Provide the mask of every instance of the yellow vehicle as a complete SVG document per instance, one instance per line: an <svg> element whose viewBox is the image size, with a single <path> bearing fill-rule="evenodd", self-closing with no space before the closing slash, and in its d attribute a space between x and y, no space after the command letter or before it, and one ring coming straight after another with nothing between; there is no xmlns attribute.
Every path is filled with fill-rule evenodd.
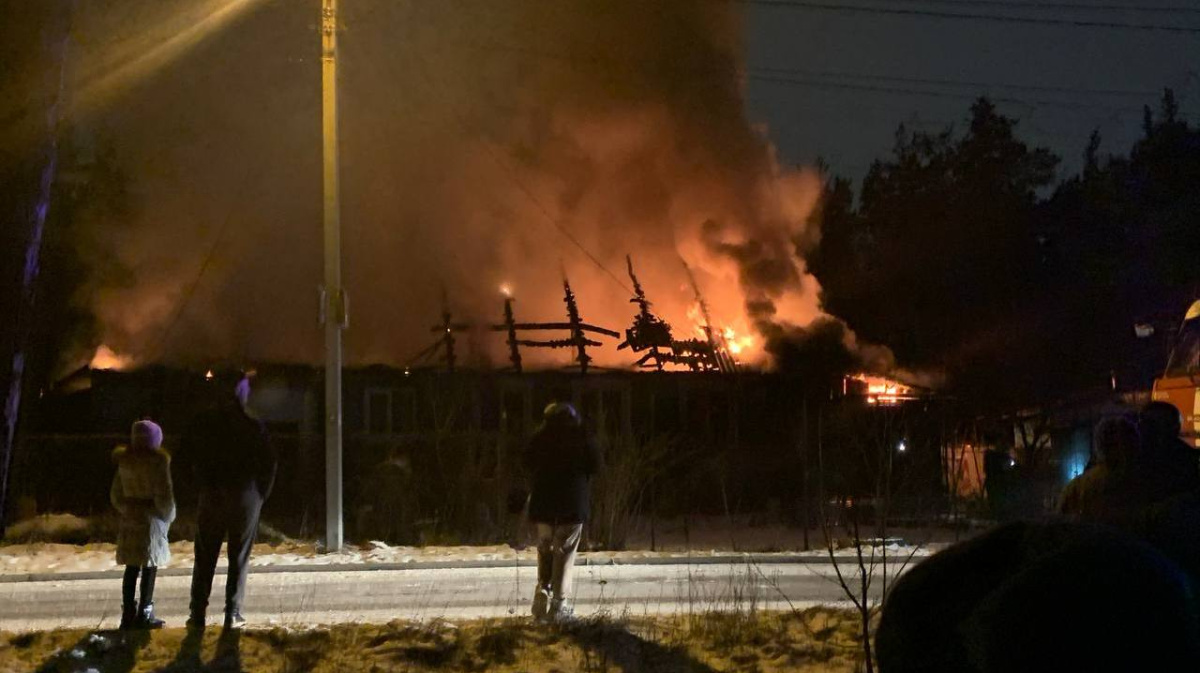
<svg viewBox="0 0 1200 673"><path fill-rule="evenodd" d="M1170 402L1183 413L1183 435L1196 448L1200 448L1200 301L1195 301L1186 313L1163 376L1154 381L1152 399Z"/></svg>

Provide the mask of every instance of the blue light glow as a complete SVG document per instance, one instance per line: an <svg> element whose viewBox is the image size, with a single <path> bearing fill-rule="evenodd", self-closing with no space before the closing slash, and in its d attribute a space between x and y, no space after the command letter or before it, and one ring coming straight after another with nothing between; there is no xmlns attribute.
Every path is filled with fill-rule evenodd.
<svg viewBox="0 0 1200 673"><path fill-rule="evenodd" d="M1079 476L1085 471L1087 460L1087 455L1072 455L1064 461L1065 478L1069 481Z"/></svg>

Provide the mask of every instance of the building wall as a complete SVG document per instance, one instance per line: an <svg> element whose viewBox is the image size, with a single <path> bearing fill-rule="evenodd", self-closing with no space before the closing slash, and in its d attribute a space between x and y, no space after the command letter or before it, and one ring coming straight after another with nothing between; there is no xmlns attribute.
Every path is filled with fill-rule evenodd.
<svg viewBox="0 0 1200 673"><path fill-rule="evenodd" d="M852 415L895 414L896 409L875 409L856 399L833 400L811 397L807 408L797 380L757 372L734 375L654 372L528 373L413 371L376 367L345 371L344 440L345 494L349 532L368 530L390 508L399 508L411 530L451 526L466 539L483 541L497 526L515 489L521 488L520 452L549 401L568 400L575 403L612 457L668 452L654 459L663 464L635 479L647 479L644 508L656 516L772 512L794 522L807 520L801 510L813 502L818 464L815 454L824 406L828 484L852 495L861 491L861 460L836 439L830 425L839 405L857 408ZM189 418L212 394L202 374L155 370L125 374L94 372L89 385L43 401L37 430L26 435L17 491L34 496L41 511L106 512L111 450L136 418L147 415L163 423L169 448L177 446ZM259 367L250 406L271 430L271 440L281 457L277 489L263 516L291 535L315 535L323 519L324 489L323 384L320 371L308 367ZM907 438L913 446L932 447L928 462L911 451L896 460L906 471L931 470L907 481L920 484L917 499L942 500L936 423L916 422L926 411L923 406L900 416L923 429ZM176 476L184 515L196 502L187 475Z"/></svg>

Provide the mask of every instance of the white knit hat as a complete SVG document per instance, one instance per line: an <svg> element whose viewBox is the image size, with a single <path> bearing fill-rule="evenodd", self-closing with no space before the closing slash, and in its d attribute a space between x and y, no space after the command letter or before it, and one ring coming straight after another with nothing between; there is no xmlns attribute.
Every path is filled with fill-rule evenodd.
<svg viewBox="0 0 1200 673"><path fill-rule="evenodd" d="M163 436L163 432L160 426L153 422L148 420L141 420L133 423L131 434L131 444L133 449L157 449L161 447Z"/></svg>

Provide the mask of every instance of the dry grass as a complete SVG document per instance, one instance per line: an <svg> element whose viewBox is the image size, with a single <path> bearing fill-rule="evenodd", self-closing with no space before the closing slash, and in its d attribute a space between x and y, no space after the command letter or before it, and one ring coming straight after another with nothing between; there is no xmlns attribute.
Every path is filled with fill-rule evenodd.
<svg viewBox="0 0 1200 673"><path fill-rule="evenodd" d="M861 657L855 616L849 612L817 607L800 613L715 612L668 618L594 618L559 627L538 626L525 619L484 620L458 623L438 622L423 624L396 622L384 625L343 625L309 630L248 630L238 635L222 635L220 629L209 629L201 640L189 639L183 628L136 634L67 630L0 636L0 671L96 671L106 673L138 673L154 671L375 672L379 671L448 672L582 671L587 673L647 671L755 671L765 673L780 671L855 671Z"/></svg>

